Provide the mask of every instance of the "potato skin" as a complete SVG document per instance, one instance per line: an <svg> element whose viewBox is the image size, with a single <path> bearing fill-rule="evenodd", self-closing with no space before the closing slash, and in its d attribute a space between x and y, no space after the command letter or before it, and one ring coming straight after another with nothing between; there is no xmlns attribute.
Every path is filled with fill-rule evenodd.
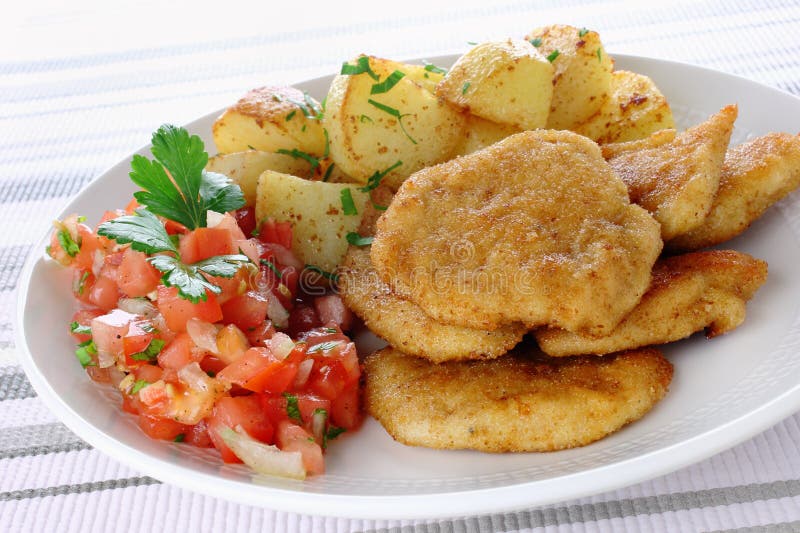
<svg viewBox="0 0 800 533"><path fill-rule="evenodd" d="M319 108L319 103L295 88L282 86L266 86L251 90L235 104L226 110L215 122L212 128L213 138L219 152L224 153L238 152L253 149L269 152L275 152L281 149L289 150L296 149L314 156L320 156L324 154L326 144L322 126L319 119L315 116Z"/></svg>
<svg viewBox="0 0 800 533"><path fill-rule="evenodd" d="M612 92L598 112L586 121L574 127L573 131L590 138L601 144L631 141L644 138L657 131L676 127L671 109L664 96L649 77L628 71L615 71L612 75Z"/></svg>
<svg viewBox="0 0 800 533"><path fill-rule="evenodd" d="M281 173L267 170L258 179L256 210L257 221L270 216L279 221L291 221L293 230L292 249L305 264L312 264L328 272L335 271L347 251L348 245L346 238L347 233L358 231L370 196L351 185L312 181ZM341 197L341 191L348 188L357 211L357 215L348 215L344 213Z"/></svg>
<svg viewBox="0 0 800 533"><path fill-rule="evenodd" d="M337 75L332 82L327 98L323 124L329 135L331 160L344 172L358 182L366 183L373 174L385 171L400 161L399 165L384 177L383 183L396 190L404 179L417 170L448 159L461 136L465 121L461 113L435 97L428 88L439 74L427 73L422 66L413 66L369 56L368 64L380 81L374 79L367 73L350 75L344 74ZM387 91L374 93L374 86L384 81L395 71L403 72L403 77ZM400 119L390 114L387 109L395 110L401 114ZM424 84L414 80L427 80Z"/></svg>
<svg viewBox="0 0 800 533"><path fill-rule="evenodd" d="M459 58L436 89L436 94L451 104L479 117L523 130L541 128L546 125L553 94L554 66L527 41L512 39L506 41L481 43Z"/></svg>
<svg viewBox="0 0 800 533"><path fill-rule="evenodd" d="M537 49L546 57L557 55L552 62L555 70L553 81L553 95L546 127L550 129L572 129L599 111L611 92L611 84L613 61L605 51L598 33L568 25L552 25L535 29L524 38L539 45Z"/></svg>

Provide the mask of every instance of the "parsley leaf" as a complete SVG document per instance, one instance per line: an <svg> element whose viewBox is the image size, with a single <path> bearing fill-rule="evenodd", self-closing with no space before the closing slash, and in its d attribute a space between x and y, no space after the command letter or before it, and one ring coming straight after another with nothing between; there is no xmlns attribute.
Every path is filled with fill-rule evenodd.
<svg viewBox="0 0 800 533"><path fill-rule="evenodd" d="M340 73L344 75L354 75L366 73L375 81L379 81L379 77L371 68L369 64L369 56L360 56L356 61L356 65L349 64L345 62L342 66Z"/></svg>
<svg viewBox="0 0 800 533"><path fill-rule="evenodd" d="M404 73L398 70L394 70L384 81L372 85L370 93L371 95L385 93L391 90L405 75Z"/></svg>
<svg viewBox="0 0 800 533"><path fill-rule="evenodd" d="M91 335L91 328L88 326L80 325L77 321L73 321L70 325L70 332L76 334Z"/></svg>
<svg viewBox="0 0 800 533"><path fill-rule="evenodd" d="M165 341L158 339L153 339L144 351L130 355L131 358L138 361L154 361L165 345Z"/></svg>
<svg viewBox="0 0 800 533"><path fill-rule="evenodd" d="M174 438L174 442L179 443L180 443L184 442L185 438L185 434L184 433L180 433Z"/></svg>
<svg viewBox="0 0 800 533"><path fill-rule="evenodd" d="M402 161L398 160L395 164L382 171L376 171L368 180L367 184L363 187L359 187L358 190L364 192L369 192L373 190L379 186L382 179L392 171L402 165Z"/></svg>
<svg viewBox="0 0 800 533"><path fill-rule="evenodd" d="M170 125L163 125L153 134L151 151L156 159L152 161L140 155L135 155L132 160L130 177L133 182L144 190L133 194L137 201L153 213L180 223L190 229L207 226L207 210L225 213L244 206L244 197L240 188L223 175L204 171L209 157L199 136L190 136L187 130Z"/></svg>
<svg viewBox="0 0 800 533"><path fill-rule="evenodd" d="M372 244L374 237L365 237L355 232L349 232L346 236L348 243L352 245L361 247L366 246Z"/></svg>
<svg viewBox="0 0 800 533"><path fill-rule="evenodd" d="M98 234L115 240L120 244L131 244L132 249L149 254L153 254L161 252L171 252L177 255L178 250L174 243L169 237L162 222L149 210L140 208L135 215L126 215L105 222L98 227Z"/></svg>
<svg viewBox="0 0 800 533"><path fill-rule="evenodd" d="M341 341L327 341L315 345L306 351L307 354L329 351L343 343Z"/></svg>
<svg viewBox="0 0 800 533"><path fill-rule="evenodd" d="M350 188L349 187L341 190L340 193L340 198L342 206L343 214L347 216L351 216L358 215L358 211L355 205Z"/></svg>
<svg viewBox="0 0 800 533"><path fill-rule="evenodd" d="M284 392L283 395L287 402L286 407L287 414L290 419L295 420L302 423L302 419L299 408L297 396L288 392Z"/></svg>
<svg viewBox="0 0 800 533"><path fill-rule="evenodd" d="M130 394L132 395L137 393L142 389L151 384L148 381L141 379L138 380L136 380L131 389Z"/></svg>
<svg viewBox="0 0 800 533"><path fill-rule="evenodd" d="M249 258L243 254L214 256L190 265L182 263L177 257L165 255L157 255L147 259L155 268L163 273L162 280L165 286L177 288L180 296L195 303L201 300L205 301L207 298L206 289L216 294L221 294L221 288L207 280L206 275L230 278L234 276L243 263L249 262Z"/></svg>
<svg viewBox="0 0 800 533"><path fill-rule="evenodd" d="M59 243L64 251L71 257L75 257L80 251L80 247L78 243L73 240L69 232L65 228L57 233L57 238Z"/></svg>
<svg viewBox="0 0 800 533"><path fill-rule="evenodd" d="M336 439L340 435L346 432L346 429L339 427L331 425L325 435L325 442Z"/></svg>

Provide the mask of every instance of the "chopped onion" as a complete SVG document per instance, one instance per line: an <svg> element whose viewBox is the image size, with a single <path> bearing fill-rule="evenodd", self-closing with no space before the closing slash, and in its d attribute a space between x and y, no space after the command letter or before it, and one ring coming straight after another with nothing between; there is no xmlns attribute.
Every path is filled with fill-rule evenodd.
<svg viewBox="0 0 800 533"><path fill-rule="evenodd" d="M148 300L144 298L120 298L118 302L118 307L126 312L143 316L149 319L154 317L158 312L155 306Z"/></svg>
<svg viewBox="0 0 800 533"><path fill-rule="evenodd" d="M298 259L291 250L286 248L281 245L274 243L270 243L266 245L273 253L278 263L287 266L292 266L299 270L302 270L304 266L303 262Z"/></svg>
<svg viewBox="0 0 800 533"><path fill-rule="evenodd" d="M92 272L95 277L99 276L100 271L104 265L105 255L100 249L94 251L92 267Z"/></svg>
<svg viewBox="0 0 800 533"><path fill-rule="evenodd" d="M127 374L117 385L117 388L121 391L125 393L129 393L131 389L134 385L136 380L134 375L134 373Z"/></svg>
<svg viewBox="0 0 800 533"><path fill-rule="evenodd" d="M306 382L307 382L314 364L314 359L306 359L298 365L298 368L293 385L297 388L304 386Z"/></svg>
<svg viewBox="0 0 800 533"><path fill-rule="evenodd" d="M221 426L219 433L225 443L238 458L255 471L260 474L284 477L302 480L306 478L306 471L303 465L301 452L285 452L272 445L268 445L258 441L249 436L241 426L237 426L235 431L226 426Z"/></svg>
<svg viewBox="0 0 800 533"><path fill-rule="evenodd" d="M267 342L268 346L273 355L280 360L286 359L295 347L295 344L289 336L284 333L276 332Z"/></svg>
<svg viewBox="0 0 800 533"><path fill-rule="evenodd" d="M217 342L217 337L220 327L192 316L187 322L186 329L194 344L198 347L214 354L219 354L219 350Z"/></svg>
<svg viewBox="0 0 800 533"><path fill-rule="evenodd" d="M195 361L181 368L177 373L179 380L184 383L192 389L198 391L205 392L209 390L209 381L212 379L200 368L199 364Z"/></svg>
<svg viewBox="0 0 800 533"><path fill-rule="evenodd" d="M110 380L113 386L120 388L122 381L130 374L127 374L121 370L116 366L109 368L108 372Z"/></svg>
<svg viewBox="0 0 800 533"><path fill-rule="evenodd" d="M316 409L312 416L312 434L317 443L323 447L325 430L328 418L328 414L326 410L322 409Z"/></svg>
<svg viewBox="0 0 800 533"><path fill-rule="evenodd" d="M207 218L207 227L212 228L217 226L221 223L225 216L225 214L210 210L207 210L206 214Z"/></svg>
<svg viewBox="0 0 800 533"><path fill-rule="evenodd" d="M275 295L271 291L266 294L268 301L268 305L267 314L269 318L277 328L285 329L288 325L289 313L282 305Z"/></svg>
<svg viewBox="0 0 800 533"><path fill-rule="evenodd" d="M98 366L101 368L108 368L116 365L116 360L115 356L111 353L106 351L102 351L98 350Z"/></svg>

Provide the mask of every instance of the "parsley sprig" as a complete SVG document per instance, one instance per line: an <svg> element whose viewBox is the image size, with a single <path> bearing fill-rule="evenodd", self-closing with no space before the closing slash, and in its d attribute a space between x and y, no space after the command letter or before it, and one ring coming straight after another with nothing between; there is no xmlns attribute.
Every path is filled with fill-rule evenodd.
<svg viewBox="0 0 800 533"><path fill-rule="evenodd" d="M133 194L137 201L151 212L179 223L190 229L207 226L206 214L209 210L224 213L244 206L244 197L240 188L232 183L225 175L204 171L208 158L201 138L195 135L190 136L187 130L170 125L163 125L153 134L151 151L156 160L150 160L140 155L135 155L132 160L130 177L133 182L144 190Z"/></svg>

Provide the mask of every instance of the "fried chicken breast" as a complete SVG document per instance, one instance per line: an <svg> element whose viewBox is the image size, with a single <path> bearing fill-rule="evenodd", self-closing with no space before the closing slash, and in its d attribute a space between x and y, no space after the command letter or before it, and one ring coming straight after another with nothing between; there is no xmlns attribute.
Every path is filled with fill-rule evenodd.
<svg viewBox="0 0 800 533"><path fill-rule="evenodd" d="M608 336L593 337L555 329L539 329L534 334L541 349L550 356L566 356L582 354L604 354L679 340L705 328L710 338L738 327L745 319L745 304L767 279L767 263L740 252L727 250L698 252L658 260L653 271L653 281L641 301Z"/></svg>
<svg viewBox="0 0 800 533"><path fill-rule="evenodd" d="M627 185L631 201L647 209L661 224L662 237L667 240L688 232L701 225L710 210L718 189L723 161L737 115L737 107L730 104L705 122L678 134L672 142L640 150L625 150L609 158L609 164Z"/></svg>
<svg viewBox="0 0 800 533"><path fill-rule="evenodd" d="M612 330L639 300L649 284L650 271L662 247L658 224L645 210L629 202L626 187L605 162L596 143L568 131L535 130L516 134L485 149L415 173L403 184L385 214L379 219L370 257L377 272L395 293L418 304L426 314L443 323L488 330L518 321L532 327L547 324L571 330L601 334Z"/></svg>
<svg viewBox="0 0 800 533"><path fill-rule="evenodd" d="M488 361L454 362L435 364L388 347L368 357L365 363L366 380L365 401L367 411L377 419L394 439L404 444L446 449L470 449L489 452L551 451L585 445L604 437L646 414L666 393L673 374L673 367L658 350L651 348L604 357L549 358L529 346L515 350L512 355Z"/></svg>
<svg viewBox="0 0 800 533"><path fill-rule="evenodd" d="M361 318L371 331L405 353L422 357L434 362L468 359L494 358L504 354L520 342L527 329L522 325L504 326L493 331L484 331L439 323L425 314L417 305L394 294L388 285L381 281L371 264L369 250L351 246L339 271L339 286L343 300L350 309Z"/></svg>
<svg viewBox="0 0 800 533"><path fill-rule="evenodd" d="M719 189L708 215L700 226L669 241L666 245L672 250L694 250L724 242L742 233L773 204L781 199L800 185L800 136L783 133L771 133L737 146L728 151L722 168Z"/></svg>

